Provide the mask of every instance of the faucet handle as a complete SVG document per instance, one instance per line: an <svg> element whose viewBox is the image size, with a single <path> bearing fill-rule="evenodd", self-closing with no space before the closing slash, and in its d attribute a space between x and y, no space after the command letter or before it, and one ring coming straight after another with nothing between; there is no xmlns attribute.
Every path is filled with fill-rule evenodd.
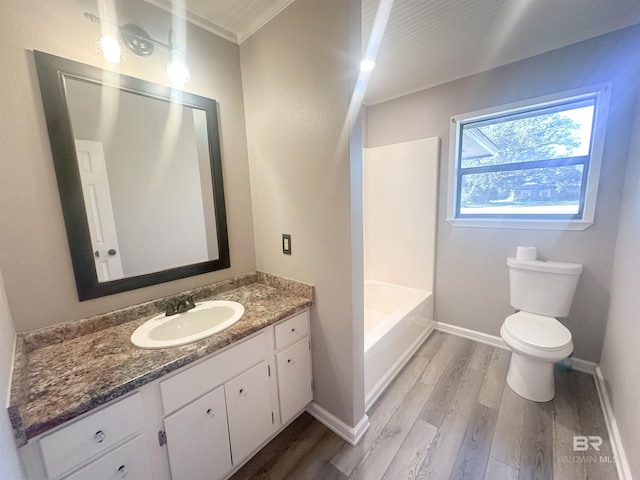
<svg viewBox="0 0 640 480"><path fill-rule="evenodd" d="M187 310L195 308L195 303L193 294L191 294L184 300L184 304Z"/></svg>
<svg viewBox="0 0 640 480"><path fill-rule="evenodd" d="M178 305L174 302L170 300L167 300L165 304L165 314L166 316L170 316L174 315L178 313Z"/></svg>

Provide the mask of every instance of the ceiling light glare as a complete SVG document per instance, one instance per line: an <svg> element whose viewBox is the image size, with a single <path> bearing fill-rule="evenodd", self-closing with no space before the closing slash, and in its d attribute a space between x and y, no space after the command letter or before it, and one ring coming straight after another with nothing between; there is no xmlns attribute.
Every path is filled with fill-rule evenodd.
<svg viewBox="0 0 640 480"><path fill-rule="evenodd" d="M365 73L373 70L375 66L375 62L374 61L369 59L366 59L361 62L360 67L361 72Z"/></svg>

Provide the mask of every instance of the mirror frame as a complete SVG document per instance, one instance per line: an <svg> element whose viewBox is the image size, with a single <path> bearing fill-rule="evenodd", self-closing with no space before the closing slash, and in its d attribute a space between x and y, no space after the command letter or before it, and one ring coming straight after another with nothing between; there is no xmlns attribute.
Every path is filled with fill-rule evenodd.
<svg viewBox="0 0 640 480"><path fill-rule="evenodd" d="M84 64L38 51L34 51L36 65L59 191L79 300L81 301L153 285L230 267L230 262L218 124L217 104L214 100ZM111 86L136 94L171 102L178 98L180 104L205 111L206 115L219 255L218 259L167 269L156 272L104 282L98 282L80 176L71 123L66 100L65 77Z"/></svg>

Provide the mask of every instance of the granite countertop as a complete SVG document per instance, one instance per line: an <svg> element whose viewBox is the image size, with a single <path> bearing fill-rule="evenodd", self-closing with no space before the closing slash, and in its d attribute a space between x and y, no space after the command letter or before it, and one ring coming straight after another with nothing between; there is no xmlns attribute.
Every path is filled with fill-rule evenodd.
<svg viewBox="0 0 640 480"><path fill-rule="evenodd" d="M231 300L241 303L246 308L242 319L224 331L202 340L183 346L154 350L140 349L131 344L130 337L134 330L151 317L162 311L163 299L75 322L71 322L35 332L18 335L17 339L9 407L9 414L18 446L23 446L30 439L183 366L210 354L265 327L311 306L313 302L313 286L258 272L245 275L180 294L194 293L197 302L208 299Z"/></svg>

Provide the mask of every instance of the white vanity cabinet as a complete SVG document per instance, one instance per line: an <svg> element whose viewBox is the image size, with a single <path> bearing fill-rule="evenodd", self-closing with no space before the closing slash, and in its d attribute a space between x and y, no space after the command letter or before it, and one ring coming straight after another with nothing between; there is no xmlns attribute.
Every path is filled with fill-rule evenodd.
<svg viewBox="0 0 640 480"><path fill-rule="evenodd" d="M309 334L309 311L305 310L278 323L266 327L197 362L145 385L132 394L112 402L29 442L21 451L29 480L114 480L122 478L141 480L217 480L225 478L238 469L260 448L284 428L312 399L311 358Z"/></svg>
<svg viewBox="0 0 640 480"><path fill-rule="evenodd" d="M280 403L281 422L285 424L304 409L313 400L311 360L311 348L309 334L309 312L305 311L275 326L276 346L276 360L278 376L278 388Z"/></svg>

